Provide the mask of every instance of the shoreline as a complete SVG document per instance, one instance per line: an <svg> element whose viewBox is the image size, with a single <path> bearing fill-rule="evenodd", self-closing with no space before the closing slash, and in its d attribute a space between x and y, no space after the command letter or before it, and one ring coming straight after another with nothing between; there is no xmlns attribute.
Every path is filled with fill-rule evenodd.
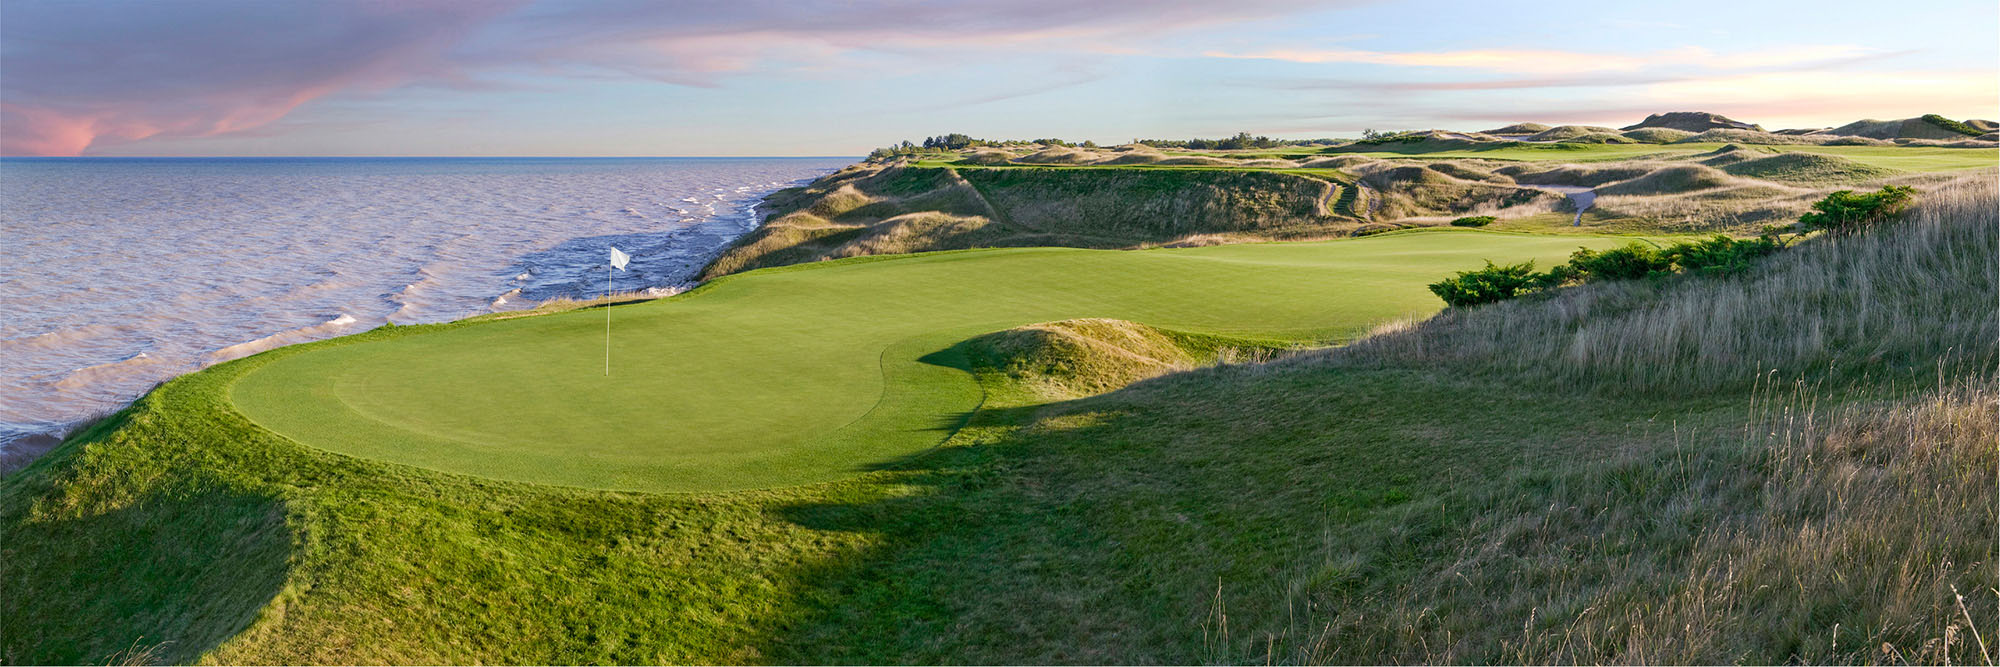
<svg viewBox="0 0 2000 667"><path fill-rule="evenodd" d="M0 477L9 476L27 467L93 424L130 408L132 404L165 382L221 364L287 346L321 341L364 333L394 321L385 320L367 328L353 328L359 320L344 312L324 322L275 332L200 352L193 366L153 383L151 387L93 415L40 428L28 427L12 439L0 440ZM485 299L484 311L468 312L439 322L447 323L508 313L524 315L546 304L569 300L589 304L606 298L634 301L662 298L700 287L700 271L743 236L762 226L759 210L771 194L818 179L821 174L757 193L731 212L681 229L689 229L711 222L738 220L738 224L725 226L726 233L721 243L707 252L682 280L630 290L619 290L610 295L559 296L538 300L522 298L518 287ZM124 362L115 361L77 368L75 372Z"/></svg>

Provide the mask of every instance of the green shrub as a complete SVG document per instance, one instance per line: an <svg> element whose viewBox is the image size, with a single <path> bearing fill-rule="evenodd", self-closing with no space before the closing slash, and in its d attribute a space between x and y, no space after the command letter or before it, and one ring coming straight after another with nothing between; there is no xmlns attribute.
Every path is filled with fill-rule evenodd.
<svg viewBox="0 0 2000 667"><path fill-rule="evenodd" d="M1678 243L1660 252L1674 267L1683 272L1715 275L1741 272L1746 269L1756 260L1774 253L1783 248L1782 242L1773 233L1753 239L1740 240L1718 235L1711 239L1690 243Z"/></svg>
<svg viewBox="0 0 2000 667"><path fill-rule="evenodd" d="M1812 206L1814 210L1801 216L1800 225L1803 231L1823 231L1835 236L1856 234L1901 214L1911 203L1915 191L1913 187L1888 185L1878 191L1864 194L1848 190L1834 192Z"/></svg>
<svg viewBox="0 0 2000 667"><path fill-rule="evenodd" d="M1450 225L1460 227L1482 227L1496 222L1497 218L1493 216L1468 216L1453 220Z"/></svg>
<svg viewBox="0 0 2000 667"><path fill-rule="evenodd" d="M1671 272L1673 262L1658 250L1644 243L1634 242L1620 247L1600 252L1587 249L1580 249L1572 254L1569 267L1574 270L1578 279L1586 281L1613 279L1634 279Z"/></svg>
<svg viewBox="0 0 2000 667"><path fill-rule="evenodd" d="M1431 291L1452 307L1463 307L1495 302L1512 298L1534 287L1537 277L1533 269L1533 262L1504 266L1498 266L1489 261L1483 269L1461 272L1452 277L1428 286Z"/></svg>
<svg viewBox="0 0 2000 667"><path fill-rule="evenodd" d="M1986 134L1962 122L1950 119L1937 114L1925 114L1921 119L1941 128L1974 137Z"/></svg>

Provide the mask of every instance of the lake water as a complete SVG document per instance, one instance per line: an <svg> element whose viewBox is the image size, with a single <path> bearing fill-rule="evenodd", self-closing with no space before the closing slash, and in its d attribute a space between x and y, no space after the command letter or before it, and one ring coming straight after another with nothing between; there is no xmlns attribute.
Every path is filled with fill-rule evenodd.
<svg viewBox="0 0 2000 667"><path fill-rule="evenodd" d="M126 403L160 381L198 368L285 344L363 331L380 325L443 322L485 312L522 308L553 297L603 294L607 244L634 257L612 286L619 291L680 286L728 242L754 225L753 205L769 191L803 182L853 162L851 158L650 158L646 159L472 158L10 159L0 160L0 471L53 444L51 434Z"/></svg>

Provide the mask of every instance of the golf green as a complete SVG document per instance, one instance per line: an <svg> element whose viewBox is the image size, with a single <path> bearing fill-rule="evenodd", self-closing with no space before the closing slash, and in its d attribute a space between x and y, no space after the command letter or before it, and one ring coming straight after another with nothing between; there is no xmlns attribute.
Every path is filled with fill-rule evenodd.
<svg viewBox="0 0 2000 667"><path fill-rule="evenodd" d="M611 373L605 375L605 308L473 324L411 328L411 333L323 343L285 352L239 379L229 393L238 411L265 428L307 445L352 455L503 480L646 492L716 491L821 482L884 466L937 445L982 403L982 390L953 350L956 343L979 334L1036 322L1085 317L1119 318L1184 331L1284 340L1327 340L1355 334L1378 322L1442 307L1424 285L1449 273L1492 261L1559 260L1581 244L1605 248L1623 239L1438 231L1321 242L1124 251L1042 248L982 250L871 258L774 269L728 277L683 297L611 308Z"/></svg>

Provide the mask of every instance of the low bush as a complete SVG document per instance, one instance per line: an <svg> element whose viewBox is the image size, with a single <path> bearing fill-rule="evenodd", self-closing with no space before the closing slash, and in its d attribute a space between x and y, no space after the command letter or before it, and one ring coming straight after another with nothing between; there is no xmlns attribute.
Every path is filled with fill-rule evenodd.
<svg viewBox="0 0 2000 667"><path fill-rule="evenodd" d="M1536 275L1532 262L1503 266L1498 266L1489 261L1483 269L1461 272L1448 279L1428 285L1429 289L1451 307L1460 307L1478 305L1510 299L1536 286Z"/></svg>
<svg viewBox="0 0 2000 667"><path fill-rule="evenodd" d="M1451 221L1450 225L1460 227L1482 227L1496 222L1497 218L1493 216L1466 216Z"/></svg>
<svg viewBox="0 0 2000 667"><path fill-rule="evenodd" d="M1746 269L1756 260L1774 253L1785 247L1774 232L1757 238L1739 240L1720 235L1704 241L1689 243L1678 243L1660 252L1678 271L1707 275L1715 275L1737 273Z"/></svg>
<svg viewBox="0 0 2000 667"><path fill-rule="evenodd" d="M1937 114L1926 114L1920 118L1931 124L1947 130L1974 137L1981 136L1985 133L1962 122L1950 119Z"/></svg>
<svg viewBox="0 0 2000 667"><path fill-rule="evenodd" d="M1799 220L1802 231L1823 231L1831 235L1840 236L1860 233L1900 214L1907 209L1913 199L1915 189L1908 186L1885 185L1881 190L1869 193L1859 193L1849 190L1836 191L1812 205L1813 211L1805 213Z"/></svg>
<svg viewBox="0 0 2000 667"><path fill-rule="evenodd" d="M1523 294L1575 284L1612 280L1631 280L1685 273L1704 275L1724 275L1743 271L1758 259L1772 254L1786 247L1774 227L1756 239L1734 239L1720 235L1704 241L1679 243L1660 250L1638 241L1605 251L1581 249L1573 253L1569 262L1538 273L1533 271L1532 263L1497 267L1489 261L1483 269L1459 273L1452 278L1429 285L1430 290L1453 307L1478 305L1513 298Z"/></svg>
<svg viewBox="0 0 2000 667"><path fill-rule="evenodd" d="M1612 279L1635 279L1671 272L1673 264L1671 259L1654 247L1638 242L1632 242L1620 247L1599 252L1587 249L1580 249L1572 254L1569 266L1580 280L1586 281Z"/></svg>

